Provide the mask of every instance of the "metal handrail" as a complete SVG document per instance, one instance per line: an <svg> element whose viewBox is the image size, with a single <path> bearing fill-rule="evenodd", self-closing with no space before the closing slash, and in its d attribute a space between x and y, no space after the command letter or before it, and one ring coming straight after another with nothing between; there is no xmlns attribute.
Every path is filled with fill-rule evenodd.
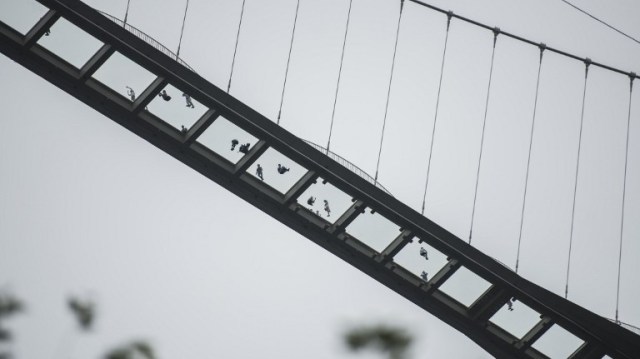
<svg viewBox="0 0 640 359"><path fill-rule="evenodd" d="M303 139L305 142L324 154L328 157L342 165L357 175L381 189L388 194L392 196L392 195L388 190L372 177L357 166L340 156L315 143Z"/></svg>
<svg viewBox="0 0 640 359"><path fill-rule="evenodd" d="M195 73L195 70L191 67L176 54L156 40L142 31L131 25L109 14L99 10L96 10L101 13L101 14L125 29L147 43L187 68Z"/></svg>

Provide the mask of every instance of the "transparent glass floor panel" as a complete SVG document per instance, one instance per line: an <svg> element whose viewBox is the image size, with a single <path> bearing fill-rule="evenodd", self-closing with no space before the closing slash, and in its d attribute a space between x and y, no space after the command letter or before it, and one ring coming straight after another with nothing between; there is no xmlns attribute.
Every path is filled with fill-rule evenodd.
<svg viewBox="0 0 640 359"><path fill-rule="evenodd" d="M248 144L250 148L256 144L257 138L248 133L223 117L221 115L211 124L197 140L198 142L229 161L235 165L245 154L240 151L240 146Z"/></svg>
<svg viewBox="0 0 640 359"><path fill-rule="evenodd" d="M148 111L152 113L164 121L177 129L181 130L183 125L187 130L209 109L190 97L188 99L193 107L188 106L187 98L184 93L173 86L168 84L161 92L148 106Z"/></svg>
<svg viewBox="0 0 640 359"><path fill-rule="evenodd" d="M59 18L50 29L49 35L44 35L38 40L38 44L46 48L71 64L77 68L80 68L99 50L103 43L63 18Z"/></svg>
<svg viewBox="0 0 640 359"><path fill-rule="evenodd" d="M490 320L493 323L520 339L534 327L540 320L540 314L524 304L516 301L512 305L512 310L510 310L508 305L503 306Z"/></svg>
<svg viewBox="0 0 640 359"><path fill-rule="evenodd" d="M468 307L472 304L489 288L491 284L471 271L464 267L460 267L439 289L459 302Z"/></svg>
<svg viewBox="0 0 640 359"><path fill-rule="evenodd" d="M297 200L298 203L308 209L312 212L332 223L334 223L352 204L351 197L338 189L330 183L326 182L320 177L316 182L307 189ZM329 212L325 208L325 200L328 204Z"/></svg>
<svg viewBox="0 0 640 359"><path fill-rule="evenodd" d="M554 325L532 345L533 347L551 358L567 358L585 342L560 326Z"/></svg>
<svg viewBox="0 0 640 359"><path fill-rule="evenodd" d="M380 253L400 234L400 228L395 224L376 212L372 214L370 210L365 210L365 212L359 215L346 229L347 233L355 237L373 249Z"/></svg>
<svg viewBox="0 0 640 359"><path fill-rule="evenodd" d="M247 172L253 176L262 180L278 191L283 194L287 192L307 171L306 169L288 158L272 148L269 148L251 165Z"/></svg>
<svg viewBox="0 0 640 359"><path fill-rule="evenodd" d="M131 100L135 98L139 95L156 79L155 75L118 52L116 52L94 73L93 77L116 92ZM130 90L133 91L133 96L131 96Z"/></svg>
<svg viewBox="0 0 640 359"><path fill-rule="evenodd" d="M0 20L25 36L31 28L47 13L48 8L34 0L0 0Z"/></svg>
<svg viewBox="0 0 640 359"><path fill-rule="evenodd" d="M446 255L438 251L425 243L419 243L418 238L414 238L412 242L407 244L394 258L394 262L419 277L421 277L422 272L426 273L428 278L430 278L441 270L448 262Z"/></svg>

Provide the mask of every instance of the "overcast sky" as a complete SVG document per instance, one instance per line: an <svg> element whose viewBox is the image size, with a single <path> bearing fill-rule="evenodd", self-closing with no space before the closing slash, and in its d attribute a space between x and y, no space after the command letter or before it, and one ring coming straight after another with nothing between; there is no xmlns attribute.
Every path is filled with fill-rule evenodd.
<svg viewBox="0 0 640 359"><path fill-rule="evenodd" d="M343 330L357 324L385 322L408 328L416 337L414 358L488 358L481 348L437 319L63 92L0 55L0 290L9 290L27 301L27 314L9 322L17 337L13 346L18 358L92 358L113 346L139 337L156 345L161 358L350 358L340 342ZM569 299L601 315L614 318L629 83L628 77L593 67L589 75L576 206ZM546 52L543 63L520 259L520 274L560 295L564 294L584 71L583 63ZM515 262L539 49L499 36L497 44L475 218L473 244L513 269ZM427 216L464 240L468 239L493 38L492 32L452 20L427 197ZM422 202L447 17L407 1L403 16L378 179L395 196L419 212ZM396 0L354 0L330 149L371 174L375 173L399 4ZM301 1L281 125L298 136L324 146L327 142L349 0ZM529 39L627 71L640 72L640 46L557 0L432 1L432 4ZM278 112L296 0L247 0L230 93L274 121ZM242 0L191 0L180 56L203 77L221 88L227 87ZM635 301L640 291L640 180L640 97L633 96L619 319L640 325L640 310ZM177 47L184 8L184 1L131 0L128 21L174 51ZM640 37L640 4L633 0L575 1L578 5L635 37ZM63 301L70 293L93 299L100 309L97 325L92 334L77 336ZM62 24L40 43L81 64L100 44L69 39L73 34ZM45 12L29 0L0 0L0 20L24 32ZM130 71L115 61L95 76L125 95L124 80L140 94L149 77L139 70ZM437 255L425 265L413 244L396 259L413 272L437 272ZM126 1L87 0L87 4L123 19ZM519 331L518 323L532 317L520 303L510 317L494 318ZM184 108L179 92L172 100L186 120L201 112ZM159 98L149 108L167 115ZM549 345L550 356L567 350ZM475 288L481 284L462 281L462 287ZM473 294L462 290L460 301ZM271 166L264 174L276 176Z"/></svg>

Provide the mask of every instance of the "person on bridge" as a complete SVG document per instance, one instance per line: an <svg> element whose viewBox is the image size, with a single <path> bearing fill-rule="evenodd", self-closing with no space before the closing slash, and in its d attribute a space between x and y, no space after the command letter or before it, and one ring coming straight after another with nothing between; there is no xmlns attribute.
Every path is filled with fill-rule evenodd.
<svg viewBox="0 0 640 359"><path fill-rule="evenodd" d="M181 125L181 131L184 135L185 134L188 132L188 128L183 125Z"/></svg>
<svg viewBox="0 0 640 359"><path fill-rule="evenodd" d="M428 282L428 273L424 271L422 271L422 274L421 272L420 276L425 282Z"/></svg>
<svg viewBox="0 0 640 359"><path fill-rule="evenodd" d="M313 206L316 200L316 198L312 196L307 200L308 205Z"/></svg>
<svg viewBox="0 0 640 359"><path fill-rule="evenodd" d="M247 143L239 146L239 152L244 153L242 154L247 154L249 152L250 144L251 143Z"/></svg>
<svg viewBox="0 0 640 359"><path fill-rule="evenodd" d="M167 94L166 90L163 89L159 94L158 96L163 98L164 101L169 101L171 100L171 96Z"/></svg>
<svg viewBox="0 0 640 359"><path fill-rule="evenodd" d="M263 174L263 169L260 164L257 164L256 173L256 174L260 179L264 181Z"/></svg>
<svg viewBox="0 0 640 359"><path fill-rule="evenodd" d="M430 259L428 258L428 254L427 250L422 247L420 249L420 256L424 257L426 260Z"/></svg>
<svg viewBox="0 0 640 359"><path fill-rule="evenodd" d="M328 201L325 199L324 201L323 199L324 205L324 209L327 213L327 217L330 217L330 213L331 213Z"/></svg>
<svg viewBox="0 0 640 359"><path fill-rule="evenodd" d="M239 143L240 142L236 139L232 139L231 144L231 151L234 151L235 148Z"/></svg>
<svg viewBox="0 0 640 359"><path fill-rule="evenodd" d="M136 96L135 92L131 87L127 86L126 85L127 93L127 94L130 98L132 102L135 102L136 98Z"/></svg>
<svg viewBox="0 0 640 359"><path fill-rule="evenodd" d="M282 164L278 164L278 168L277 169L278 173L283 174L289 171L290 169L281 165Z"/></svg>
<svg viewBox="0 0 640 359"><path fill-rule="evenodd" d="M190 95L183 93L182 96L185 97L186 103L186 107L193 108L195 108L194 104L192 102Z"/></svg>

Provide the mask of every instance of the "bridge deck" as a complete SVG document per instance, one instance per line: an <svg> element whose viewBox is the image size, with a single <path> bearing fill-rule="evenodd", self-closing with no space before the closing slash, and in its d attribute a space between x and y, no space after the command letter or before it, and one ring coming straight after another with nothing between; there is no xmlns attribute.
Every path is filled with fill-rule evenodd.
<svg viewBox="0 0 640 359"><path fill-rule="evenodd" d="M50 10L25 36L0 21L0 50L7 56L240 197L352 265L468 336L494 356L501 358L547 358L532 346L553 326L560 326L584 342L569 358L635 358L640 351L640 337L621 327L551 292L524 279L317 150L94 10L78 0L37 0ZM37 42L59 18L64 18L101 42L103 46L82 66L77 68ZM152 73L156 79L132 102L92 76L117 52ZM194 124L183 131L145 109L168 84L183 92L208 109ZM256 139L247 153L235 162L199 142L198 138L217 121L229 121ZM307 209L302 195L319 180L328 182L352 200L350 207L333 222ZM280 191L247 171L268 151L275 152L304 170L295 183ZM426 281L401 266L394 258L403 248L416 240L430 246L447 258L446 263L438 272ZM349 225L363 215L368 208L400 228L397 238L389 238L383 247L376 250L367 244L367 238L357 238L349 232ZM490 320L512 297L540 314L540 322L522 337L516 337ZM489 283L489 288L471 304L465 305L441 289L444 284L465 268Z"/></svg>

